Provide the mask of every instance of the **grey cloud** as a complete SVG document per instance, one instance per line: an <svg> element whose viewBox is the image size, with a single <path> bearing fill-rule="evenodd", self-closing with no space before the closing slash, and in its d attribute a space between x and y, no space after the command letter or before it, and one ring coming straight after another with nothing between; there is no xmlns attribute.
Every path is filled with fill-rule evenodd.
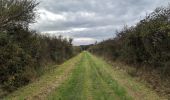
<svg viewBox="0 0 170 100"><path fill-rule="evenodd" d="M94 28L87 30L79 32L75 32L71 34L74 34L72 36L76 38L82 38L80 37L89 38L93 38L99 41L106 39L110 37L113 37L114 35L114 29L115 31L114 27L109 26L107 27L99 28L101 27L97 28Z"/></svg>
<svg viewBox="0 0 170 100"><path fill-rule="evenodd" d="M47 18L48 19L42 19L41 12L40 14L40 18L37 18L37 23L32 25L31 24L31 28L36 29L42 32L47 31L65 31L68 33L63 33L74 38L92 38L92 39L100 41L114 36L114 32L116 29L120 29L125 24L129 25L133 25L139 21L141 19L145 17L146 13L152 12L156 7L163 6L161 5L165 6L167 5L169 0L38 0L40 1L40 5L38 7L39 11L43 9L53 14L60 15L64 17L66 19L51 20ZM77 29L79 28L85 28L88 30L67 32L67 30ZM45 16L43 17L45 18L49 15ZM108 26L112 26L113 27L108 27Z"/></svg>

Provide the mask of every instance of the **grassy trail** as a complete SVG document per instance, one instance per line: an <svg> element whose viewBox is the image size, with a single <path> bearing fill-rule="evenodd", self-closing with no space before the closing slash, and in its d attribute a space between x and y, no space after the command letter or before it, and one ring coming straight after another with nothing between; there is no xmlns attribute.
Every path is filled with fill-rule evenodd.
<svg viewBox="0 0 170 100"><path fill-rule="evenodd" d="M19 89L13 93L3 99L4 100L46 100L43 98L46 98L48 94L55 90L57 88L71 75L72 71L75 67L76 64L79 63L81 58L82 58L82 54L79 55L69 60L63 64L58 67L58 66L53 70L52 70L44 75L45 76L40 77L37 81L24 87L20 89Z"/></svg>
<svg viewBox="0 0 170 100"><path fill-rule="evenodd" d="M37 82L31 84L23 88L22 88L10 95L6 98L3 99L6 100L58 100L160 100L160 98L153 92L149 89L145 87L146 86L141 83L139 83L134 80L129 76L122 72L113 68L108 64L101 59L97 58L89 53L88 52L84 52L82 53L76 57L68 61L56 69L40 78Z"/></svg>

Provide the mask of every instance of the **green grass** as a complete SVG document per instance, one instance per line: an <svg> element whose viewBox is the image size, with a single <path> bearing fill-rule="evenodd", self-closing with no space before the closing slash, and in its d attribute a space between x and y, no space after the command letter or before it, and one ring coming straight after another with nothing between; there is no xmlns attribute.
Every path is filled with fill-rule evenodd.
<svg viewBox="0 0 170 100"><path fill-rule="evenodd" d="M121 66L125 66L125 67L129 68L129 66L121 64L114 62L113 65L114 67L111 68L110 73L111 71L111 76L122 86L127 90L129 95L131 95L134 99L135 100L168 100L164 97L160 97L156 92L157 91L152 90L152 89L147 87L147 86L145 82L138 81L140 80L136 77L135 79L135 77L131 77L126 71L119 69L117 69L119 67ZM102 59L101 60L102 62ZM116 68L115 67L117 67L117 68Z"/></svg>
<svg viewBox="0 0 170 100"><path fill-rule="evenodd" d="M93 68L92 71L95 71L97 76L93 76L96 74L92 74L92 76L95 78L93 79L98 78L97 80L99 81L100 79L100 82L96 82L101 84L94 84L94 87L98 85L98 87L102 90L100 91L104 90L105 87L105 93L102 95L103 94L95 96L97 97L96 100L100 100L100 96L103 96L102 98L106 98L103 100L129 100L133 99L131 97L127 95L127 93L124 88L120 86L117 82L117 81L112 78L110 73L107 72L109 71L105 70L108 68L107 64L103 63L103 61L98 60L100 59L95 59L95 57L88 53L89 58L88 56L88 58L92 68ZM103 87L102 89L102 85L103 85ZM98 91L100 90L95 90Z"/></svg>
<svg viewBox="0 0 170 100"><path fill-rule="evenodd" d="M76 69L74 69L72 75L65 84L64 84L53 93L49 95L48 99L51 100L86 100L86 96L84 96L84 89L83 89L85 81L85 70L84 72L85 68L84 66L86 62L85 60L87 59L84 58L84 54L83 53L83 57L80 61L76 66Z"/></svg>
<svg viewBox="0 0 170 100"><path fill-rule="evenodd" d="M112 66L104 61L103 59L95 57L96 56L90 56L93 58L93 62L97 62L98 65L96 66L100 66L104 68L101 69L109 74L116 83L115 88L114 90L118 89L117 93L119 96L119 89L123 89L122 92L127 92L126 94L131 96L132 97L127 96L129 100L133 98L135 100L168 100L164 97L159 97L157 93L146 86L146 84L139 81L135 78L130 76L126 71L119 69L120 66L124 66L128 68L129 68L128 66L114 62L111 64L113 64ZM110 79L108 78L103 78L106 79ZM114 89L114 86L113 87ZM118 88L119 87L121 88ZM127 91L124 91L125 90Z"/></svg>
<svg viewBox="0 0 170 100"><path fill-rule="evenodd" d="M131 99L129 96L128 97L124 88L118 85L118 83L114 80L112 78L106 71L105 72L102 66L98 64L98 60L94 62L92 55L87 52L84 52L81 60L74 70L71 77L70 77L68 81L59 88L51 94L49 95L48 99L51 100L91 100L89 99L96 100L129 100Z"/></svg>
<svg viewBox="0 0 170 100"><path fill-rule="evenodd" d="M69 60L63 64L57 67L53 70L49 70L51 71L47 73L41 77L35 82L24 87L19 89L13 93L4 98L4 100L24 100L26 98L32 97L40 93L41 91L41 90L45 89L45 87L49 86L54 82L55 82L57 78L61 76L61 75L65 73L65 70L69 68L70 67L74 67L76 63L77 64L79 61L80 58L81 60L82 54L79 55Z"/></svg>
<svg viewBox="0 0 170 100"><path fill-rule="evenodd" d="M55 87L52 91L46 93L46 94L43 99L48 100L133 100L131 99L138 100L160 100L156 94L149 89L142 83L140 83L136 81L126 73L120 70L115 69L103 60L94 56L88 52L82 52L80 55L72 59L71 59L60 66L51 71L52 72L47 73L38 80L35 82L27 86L22 88L6 97L5 100L22 100L26 99L30 97L41 96L41 91L45 91L49 88L54 86L57 80L58 81L62 81L60 85ZM63 76L67 78L64 80L58 80L59 76ZM32 98L28 100L34 100L34 98ZM113 66L117 66L116 64Z"/></svg>

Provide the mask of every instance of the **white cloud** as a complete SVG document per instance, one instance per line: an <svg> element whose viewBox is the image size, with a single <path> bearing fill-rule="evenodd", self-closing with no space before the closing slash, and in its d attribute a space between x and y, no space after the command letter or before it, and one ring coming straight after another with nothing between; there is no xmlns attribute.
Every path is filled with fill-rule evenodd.
<svg viewBox="0 0 170 100"><path fill-rule="evenodd" d="M73 44L76 45L81 45L79 44L83 45L86 45L91 44L96 42L98 40L91 38L76 38L73 40Z"/></svg>
<svg viewBox="0 0 170 100"><path fill-rule="evenodd" d="M66 20L66 17L62 15L53 13L44 9L39 9L38 12L40 15L40 19L38 20L51 21L55 21L62 20Z"/></svg>
<svg viewBox="0 0 170 100"><path fill-rule="evenodd" d="M45 31L41 33L46 33L57 34L61 33L60 35L62 35L62 33L68 33L73 32L79 32L84 31L89 29L87 28L74 28L66 30L62 30L50 31ZM70 33L70 35L71 35L71 34Z"/></svg>

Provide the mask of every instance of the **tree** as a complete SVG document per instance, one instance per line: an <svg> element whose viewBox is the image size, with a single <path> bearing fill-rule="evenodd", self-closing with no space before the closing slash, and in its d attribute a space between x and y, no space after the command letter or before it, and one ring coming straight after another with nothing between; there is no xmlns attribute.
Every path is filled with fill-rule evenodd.
<svg viewBox="0 0 170 100"><path fill-rule="evenodd" d="M35 7L40 3L38 3L34 0L0 0L0 30L5 31L10 28L17 26L21 26L25 28L28 28L28 25L29 23L33 23L35 18Z"/></svg>

